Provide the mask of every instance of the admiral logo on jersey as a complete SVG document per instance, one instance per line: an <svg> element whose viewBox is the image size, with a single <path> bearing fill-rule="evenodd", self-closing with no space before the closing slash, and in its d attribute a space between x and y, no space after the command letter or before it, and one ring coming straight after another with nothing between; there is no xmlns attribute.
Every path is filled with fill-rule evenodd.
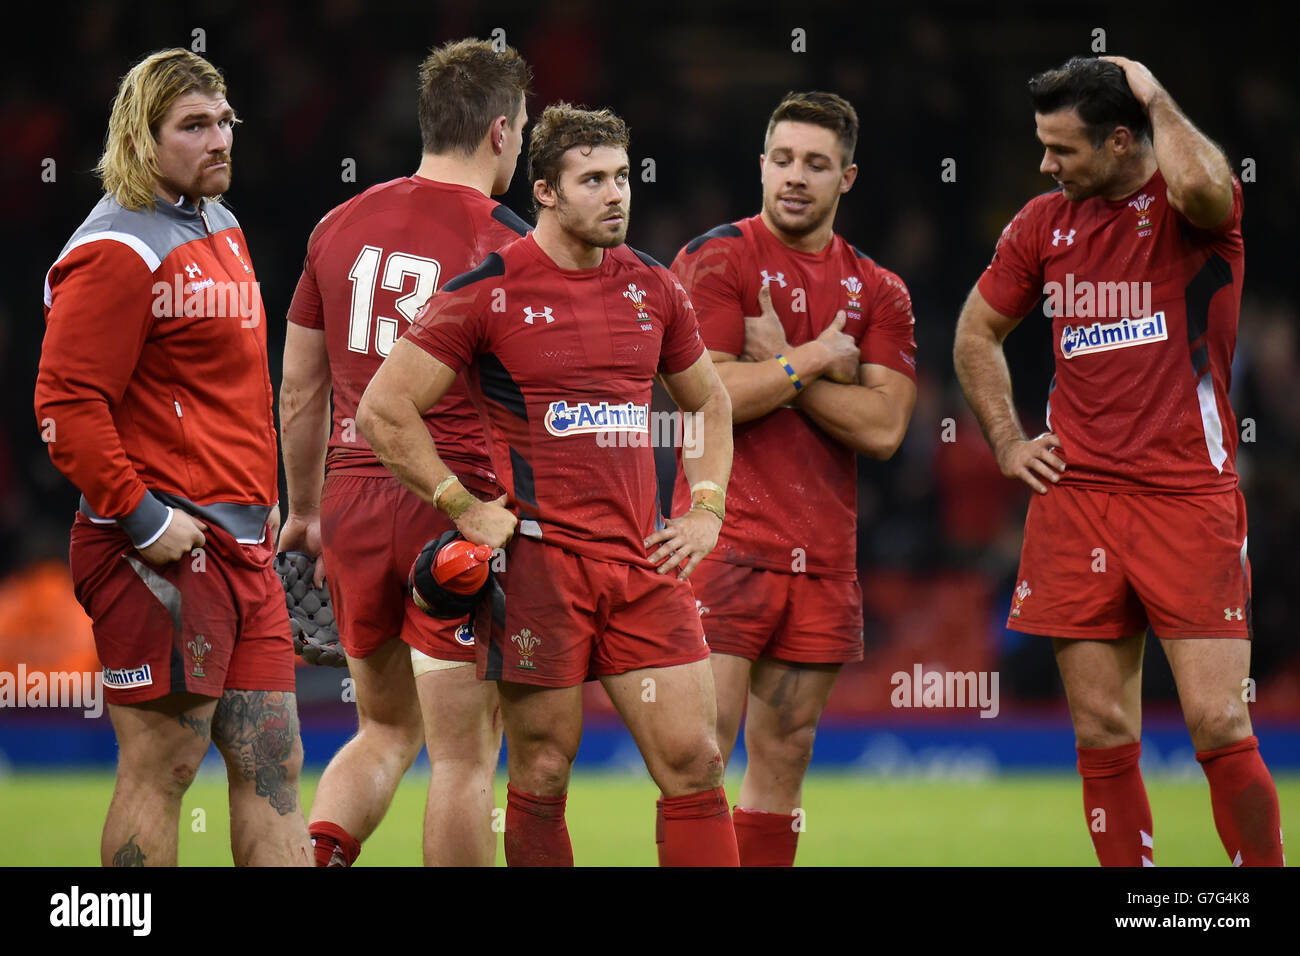
<svg viewBox="0 0 1300 956"><path fill-rule="evenodd" d="M649 405L640 405L630 402L614 406L605 400L598 404L582 402L570 406L566 401L561 400L550 403L544 422L547 432L556 437L602 432L615 432L648 433Z"/></svg>
<svg viewBox="0 0 1300 956"><path fill-rule="evenodd" d="M1165 321L1165 312L1161 311L1150 317L1136 320L1125 318L1113 323L1096 322L1089 326L1075 327L1068 325L1063 328L1060 343L1062 355L1067 359L1082 355L1148 344L1168 339Z"/></svg>

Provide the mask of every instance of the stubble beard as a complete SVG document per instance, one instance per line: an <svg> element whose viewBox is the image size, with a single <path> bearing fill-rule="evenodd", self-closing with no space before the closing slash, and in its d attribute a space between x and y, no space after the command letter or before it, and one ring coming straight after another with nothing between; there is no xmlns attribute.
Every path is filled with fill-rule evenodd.
<svg viewBox="0 0 1300 956"><path fill-rule="evenodd" d="M822 215L812 218L806 218L799 221L790 221L779 207L779 200L773 198L770 202L765 199L766 210L771 220L780 230L788 235L796 237L803 237L815 232L825 225L830 216L829 206Z"/></svg>

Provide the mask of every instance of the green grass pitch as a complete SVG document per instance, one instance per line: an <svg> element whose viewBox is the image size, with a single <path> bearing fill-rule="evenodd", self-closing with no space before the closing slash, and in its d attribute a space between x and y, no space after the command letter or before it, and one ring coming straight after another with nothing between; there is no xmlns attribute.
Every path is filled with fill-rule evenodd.
<svg viewBox="0 0 1300 956"><path fill-rule="evenodd" d="M806 780L804 803L806 829L800 838L798 865L855 866L1096 866L1096 862L1084 824L1079 780L1072 774L1007 776L977 781L878 778L816 772ZM14 773L0 778L0 866L96 866L101 825L112 792L112 773ZM652 828L657 789L644 775L584 773L573 778L566 816L578 865L649 866L657 863ZM1164 866L1224 866L1228 862L1214 828L1205 780L1154 777L1146 781L1154 817L1156 861ZM230 866L228 808L223 775L204 771L187 793L181 819L179 858L181 865ZM363 849L358 866L419 866L420 832L427 775L413 770L402 783L387 817ZM1284 827L1300 818L1300 775L1277 775ZM309 807L319 775L304 777L303 802ZM503 774L497 779L497 805L504 807L505 781ZM739 794L739 772L727 779L728 794ZM195 809L202 809L206 829L197 833Z"/></svg>

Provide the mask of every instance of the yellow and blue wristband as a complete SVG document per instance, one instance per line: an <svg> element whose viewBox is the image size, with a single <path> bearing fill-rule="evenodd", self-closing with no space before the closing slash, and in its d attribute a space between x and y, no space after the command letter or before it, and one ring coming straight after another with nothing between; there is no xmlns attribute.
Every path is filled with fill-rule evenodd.
<svg viewBox="0 0 1300 956"><path fill-rule="evenodd" d="M798 375L783 354L779 354L775 357L784 369L791 381L797 393L805 387Z"/></svg>

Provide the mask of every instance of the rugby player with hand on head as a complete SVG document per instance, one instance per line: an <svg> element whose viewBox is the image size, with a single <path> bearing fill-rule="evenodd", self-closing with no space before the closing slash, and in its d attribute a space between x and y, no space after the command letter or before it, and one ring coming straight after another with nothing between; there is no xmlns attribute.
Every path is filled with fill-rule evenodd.
<svg viewBox="0 0 1300 956"><path fill-rule="evenodd" d="M1245 507L1234 466L1238 427L1228 398L1243 278L1242 189L1221 150L1195 127L1145 66L1122 57L1076 58L1032 78L1029 85L1043 157L1039 168L1060 186L1030 201L1004 229L993 258L962 309L953 350L958 377L1002 471L1033 488L1008 628L1051 637L1075 729L1086 820L1102 866L1155 865L1152 817L1139 768L1143 650L1148 626L1160 640L1176 681L1186 722L1209 785L1214 821L1233 865L1282 865L1278 795L1258 748L1242 690L1250 669L1250 574ZM1046 293L1051 316L1055 374L1047 408L1047 432L1029 439L1017 418L1002 342Z"/></svg>
<svg viewBox="0 0 1300 956"><path fill-rule="evenodd" d="M181 801L212 742L228 766L232 854L236 865L309 865L308 835L297 796L302 754L296 705L293 645L283 592L271 564L278 523L276 440L261 297L244 234L220 198L230 187L235 118L224 80L211 63L185 49L155 52L132 67L119 85L99 170L106 192L48 271L45 293L46 327L34 402L53 462L83 493L71 534L70 565L77 597L91 619L118 749L117 780L102 836L102 863L115 866L176 865Z"/></svg>
<svg viewBox="0 0 1300 956"><path fill-rule="evenodd" d="M474 635L467 620L435 620L416 607L407 588L408 572L425 542L452 527L448 518L394 480L356 428L357 407L366 385L436 288L478 264L489 252L527 232L527 223L488 197L507 191L521 150L529 67L515 50L464 39L434 49L420 67L419 115L424 154L415 175L376 185L328 213L312 233L303 272L288 315L281 407L289 509L278 547L316 556L316 584L327 575L355 692L359 730L328 764L313 802L309 823L318 865L350 865L384 815L400 780L425 741L432 769L424 827L425 865L491 865L497 840L489 825L501 736L496 688L474 677ZM480 420L459 378L425 412L421 424L464 486L487 500L500 495ZM483 827L465 827L466 819L486 821Z"/></svg>
<svg viewBox="0 0 1300 956"><path fill-rule="evenodd" d="M569 777L582 732L582 684L599 678L638 745L663 796L657 838L661 865L736 865L737 854L716 735L714 687L692 592L685 579L714 546L723 520L732 449L729 399L702 344L690 300L668 269L625 245L631 194L626 124L609 110L587 111L561 103L548 107L533 130L528 156L538 227L443 287L393 349L362 398L357 421L381 460L422 499L443 509L470 542L508 547L496 594L481 603L476 621L479 678L498 682L509 757L505 847L509 865L573 865L564 813ZM508 496L505 506L475 495L453 476L420 420L465 369L488 430L491 459ZM664 522L659 510L653 454L647 439L651 387L656 375L683 410L700 414L702 452L685 466L696 492L681 517ZM641 436L632 442L604 440L622 433Z"/></svg>
<svg viewBox="0 0 1300 956"><path fill-rule="evenodd" d="M672 267L692 298L706 344L733 403L735 458L727 518L716 548L692 578L718 691L718 736L728 760L744 714L748 762L734 816L742 865L793 865L797 847L803 784L818 721L843 663L863 657L862 595L856 578L857 454L887 460L902 442L915 400L915 348L910 297L903 283L833 231L839 200L853 186L859 168L852 162L859 122L852 105L833 93L788 93L770 117L761 159L762 207L759 215L717 227L683 247ZM675 499L680 507L690 491L679 478Z"/></svg>

